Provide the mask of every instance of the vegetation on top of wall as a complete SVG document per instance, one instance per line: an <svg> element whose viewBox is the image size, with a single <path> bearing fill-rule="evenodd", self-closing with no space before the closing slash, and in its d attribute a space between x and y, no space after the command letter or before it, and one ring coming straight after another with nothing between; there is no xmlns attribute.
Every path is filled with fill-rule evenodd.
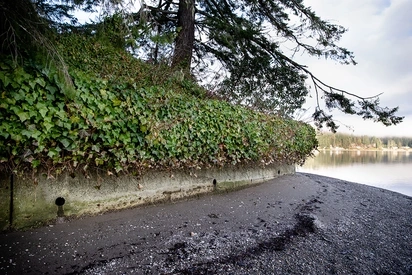
<svg viewBox="0 0 412 275"><path fill-rule="evenodd" d="M10 170L16 173L34 171L40 167L48 171L49 176L65 171L72 172L80 170L86 173L90 167L97 167L105 170L109 174L122 171L133 171L153 167L177 168L232 164L249 161L293 163L302 163L317 145L314 128L306 124L260 113L221 101L201 99L187 93L181 93L155 85L144 87L131 81L117 81L89 75L78 70L71 72L74 87L68 87L56 71L27 62L22 66L16 66L10 61L2 61L0 67L0 168Z"/></svg>
<svg viewBox="0 0 412 275"><path fill-rule="evenodd" d="M112 82L125 83L132 83L135 89L157 86L180 93L190 94L200 98L206 98L206 91L198 85L193 77L173 69L166 63L161 62L154 64L150 61L146 61L134 57L130 52L118 47L112 43L107 43L106 33L92 35L81 32L77 33L62 33L58 38L59 51L71 69L84 72L91 76L108 80Z"/></svg>

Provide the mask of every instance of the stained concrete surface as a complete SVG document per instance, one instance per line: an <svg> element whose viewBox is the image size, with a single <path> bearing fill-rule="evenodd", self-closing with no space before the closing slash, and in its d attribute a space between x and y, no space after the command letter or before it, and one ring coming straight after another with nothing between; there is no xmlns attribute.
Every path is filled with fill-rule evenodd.
<svg viewBox="0 0 412 275"><path fill-rule="evenodd" d="M295 165L278 164L262 165L254 163L239 165L230 165L223 167L214 167L201 169L163 170L149 170L139 175L128 174L122 175L108 175L104 170L91 170L85 175L79 172L75 174L65 172L55 177L47 176L46 171L39 171L33 176L14 176L12 191L9 183L10 175L0 173L0 231L10 228L15 229L25 229L45 224L58 219L57 215L58 209L55 203L57 198L65 198L65 204L60 208L65 217L78 217L84 215L93 215L110 211L129 208L141 205L166 201L171 201L210 192L216 189L222 190L236 188L245 185L251 185L287 174L295 173ZM13 195L11 216L10 213L10 204L11 190Z"/></svg>
<svg viewBox="0 0 412 275"><path fill-rule="evenodd" d="M213 194L178 202L148 206L79 219L23 232L0 233L0 274L7 274L383 274L412 274L412 198L394 192L326 177L298 173L294 175L287 175L256 186L232 192Z"/></svg>

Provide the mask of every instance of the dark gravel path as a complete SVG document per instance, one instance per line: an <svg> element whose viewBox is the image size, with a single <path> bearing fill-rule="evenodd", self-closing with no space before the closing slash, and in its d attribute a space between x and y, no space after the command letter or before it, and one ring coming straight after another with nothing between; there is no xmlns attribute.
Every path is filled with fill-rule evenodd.
<svg viewBox="0 0 412 275"><path fill-rule="evenodd" d="M75 220L29 231L0 234L0 274L383 274L412 274L412 197L372 187L325 177L299 173L291 176L285 176L257 186L229 193L207 195L197 199L155 206L149 206Z"/></svg>

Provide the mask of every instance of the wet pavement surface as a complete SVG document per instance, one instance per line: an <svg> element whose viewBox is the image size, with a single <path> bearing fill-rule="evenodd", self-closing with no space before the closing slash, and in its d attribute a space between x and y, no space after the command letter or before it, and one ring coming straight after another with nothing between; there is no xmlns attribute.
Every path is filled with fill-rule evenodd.
<svg viewBox="0 0 412 275"><path fill-rule="evenodd" d="M148 206L79 219L22 232L0 233L0 274L383 274L412 274L412 197L377 188L325 177L298 173L294 175L284 176L257 186L227 193L210 194L185 201Z"/></svg>

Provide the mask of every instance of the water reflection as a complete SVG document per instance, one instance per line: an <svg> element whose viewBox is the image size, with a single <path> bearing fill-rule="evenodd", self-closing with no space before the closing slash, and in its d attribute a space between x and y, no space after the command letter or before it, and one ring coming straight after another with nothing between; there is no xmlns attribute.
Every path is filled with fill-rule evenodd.
<svg viewBox="0 0 412 275"><path fill-rule="evenodd" d="M319 151L317 155L313 158L308 159L303 167L297 167L297 172L307 172L346 180L370 185L391 190L412 196L412 154L408 151Z"/></svg>

